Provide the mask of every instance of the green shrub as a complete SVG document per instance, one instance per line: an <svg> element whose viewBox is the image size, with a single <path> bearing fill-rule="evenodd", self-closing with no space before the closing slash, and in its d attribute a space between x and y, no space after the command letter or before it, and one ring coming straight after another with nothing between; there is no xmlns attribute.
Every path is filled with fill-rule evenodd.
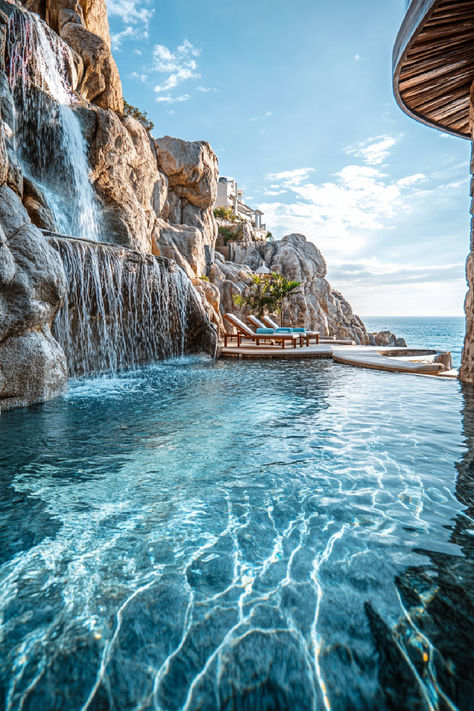
<svg viewBox="0 0 474 711"><path fill-rule="evenodd" d="M148 119L146 112L143 112L136 107L130 104L124 100L124 112L123 112L125 116L130 116L140 122L147 131L151 131L154 127L154 125L152 121Z"/></svg>
<svg viewBox="0 0 474 711"><path fill-rule="evenodd" d="M205 282L210 282L209 276L208 278L206 275L201 275L200 274L199 279Z"/></svg>
<svg viewBox="0 0 474 711"><path fill-rule="evenodd" d="M245 223L245 220L241 216L234 213L231 208L219 207L221 208L215 208L213 212L215 217L225 220L232 223Z"/></svg>
<svg viewBox="0 0 474 711"><path fill-rule="evenodd" d="M274 240L272 232L268 231L267 231L266 235L266 239L269 241L274 241Z"/></svg>
<svg viewBox="0 0 474 711"><path fill-rule="evenodd" d="M236 229L232 229L224 226L219 226L218 231L219 235L223 238L222 239L225 245L230 241L241 240L243 236L243 230L241 226Z"/></svg>
<svg viewBox="0 0 474 711"><path fill-rule="evenodd" d="M230 208L219 207L214 209L214 216L218 218L227 220L228 221L233 221L234 214Z"/></svg>

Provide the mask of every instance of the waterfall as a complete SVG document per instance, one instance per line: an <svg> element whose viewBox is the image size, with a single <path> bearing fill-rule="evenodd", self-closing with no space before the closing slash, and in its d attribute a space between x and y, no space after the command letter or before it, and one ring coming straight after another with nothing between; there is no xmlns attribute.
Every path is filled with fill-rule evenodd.
<svg viewBox="0 0 474 711"><path fill-rule="evenodd" d="M16 9L10 16L8 37L9 83L14 97L16 116L16 138L18 154L25 175L40 188L53 215L57 232L95 240L102 239L99 216L100 208L89 178L89 169L86 143L82 134L79 120L72 107L77 101L71 87L68 74L74 65L71 49L35 14Z"/></svg>
<svg viewBox="0 0 474 711"><path fill-rule="evenodd" d="M180 356L187 352L203 350L213 355L215 334L204 314L191 284L183 271L170 260L133 251L122 247L51 236L50 243L60 252L68 283L68 297L53 322L53 332L66 354L70 376L119 371L167 358ZM194 324L198 324L199 334L192 334Z"/></svg>

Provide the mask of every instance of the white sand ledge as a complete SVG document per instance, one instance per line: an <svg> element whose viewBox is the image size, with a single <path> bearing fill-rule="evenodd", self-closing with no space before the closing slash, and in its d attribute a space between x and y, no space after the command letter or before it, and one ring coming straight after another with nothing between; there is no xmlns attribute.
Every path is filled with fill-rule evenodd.
<svg viewBox="0 0 474 711"><path fill-rule="evenodd" d="M358 346L353 344L327 341L318 345L297 348L287 347L283 349L278 345L265 344L257 347L253 342L242 343L240 347L235 346L219 347L219 357L233 357L243 359L294 359L317 358L330 358L339 363L347 365L391 372L440 377L452 379L458 377L458 372L454 370L445 371L441 363L434 362L437 355L442 352L428 349L401 348L397 347Z"/></svg>

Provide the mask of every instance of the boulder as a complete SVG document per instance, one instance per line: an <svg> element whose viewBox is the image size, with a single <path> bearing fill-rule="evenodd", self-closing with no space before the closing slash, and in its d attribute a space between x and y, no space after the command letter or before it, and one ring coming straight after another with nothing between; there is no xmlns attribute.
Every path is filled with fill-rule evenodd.
<svg viewBox="0 0 474 711"><path fill-rule="evenodd" d="M217 158L208 143L203 141L188 142L181 139L165 136L154 141L157 154L158 166L168 177L170 185L178 197L186 200L194 206L204 210L213 206L215 202L217 193L217 177L218 167Z"/></svg>
<svg viewBox="0 0 474 711"><path fill-rule="evenodd" d="M49 329L49 325L44 325L39 331L27 331L21 334L9 337L0 343L0 411L41 402L54 398L63 393L67 386L67 372L65 355L57 342L52 336Z"/></svg>
<svg viewBox="0 0 474 711"><path fill-rule="evenodd" d="M120 79L117 67L111 55L110 48L102 38L90 32L81 24L76 21L67 21L60 29L60 36L82 58L83 68L83 73L77 88L83 98L104 109L111 109L119 112L123 112L123 99Z"/></svg>
<svg viewBox="0 0 474 711"><path fill-rule="evenodd" d="M55 222L54 217L41 190L33 182L28 179L24 178L23 205L27 211L31 222L39 228L54 231L55 229Z"/></svg>
<svg viewBox="0 0 474 711"><path fill-rule="evenodd" d="M174 258L191 278L205 275L213 260L214 250L217 234L217 225L213 212L213 208L217 192L217 159L208 143L202 141L190 142L167 136L154 140L158 168L166 177L168 184L166 199L161 206L160 219L156 223L153 238L153 253Z"/></svg>
<svg viewBox="0 0 474 711"><path fill-rule="evenodd" d="M384 330L377 333L369 333L369 341L370 345L377 346L400 347L406 347L406 341L402 338L397 338L397 336L388 330Z"/></svg>
<svg viewBox="0 0 474 711"><path fill-rule="evenodd" d="M89 145L89 157L94 185L104 207L105 232L109 241L128 246L143 252L151 252L156 219L163 208L167 195L167 178L157 168L155 148L145 128L137 121L130 117L121 117L111 110L83 107L77 110L83 132Z"/></svg>

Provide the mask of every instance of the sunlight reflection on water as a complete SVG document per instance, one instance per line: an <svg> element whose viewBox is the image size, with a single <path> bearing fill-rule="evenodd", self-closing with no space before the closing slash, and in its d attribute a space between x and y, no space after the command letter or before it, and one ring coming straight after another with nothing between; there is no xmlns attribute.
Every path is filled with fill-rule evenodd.
<svg viewBox="0 0 474 711"><path fill-rule="evenodd" d="M271 709L345 709L436 708L441 702L467 709L469 682L459 659L467 657L458 607L472 569L466 546L467 508L459 488L469 472L455 465L469 460L461 420L472 405L457 383L357 370L327 362L217 363L192 357L113 377L73 382L67 396L43 406L6 413L0 420L3 491L2 582L0 602L2 659L0 678L7 709ZM444 647L451 636L459 636L457 652ZM438 609L444 605L451 613L448 621Z"/></svg>

